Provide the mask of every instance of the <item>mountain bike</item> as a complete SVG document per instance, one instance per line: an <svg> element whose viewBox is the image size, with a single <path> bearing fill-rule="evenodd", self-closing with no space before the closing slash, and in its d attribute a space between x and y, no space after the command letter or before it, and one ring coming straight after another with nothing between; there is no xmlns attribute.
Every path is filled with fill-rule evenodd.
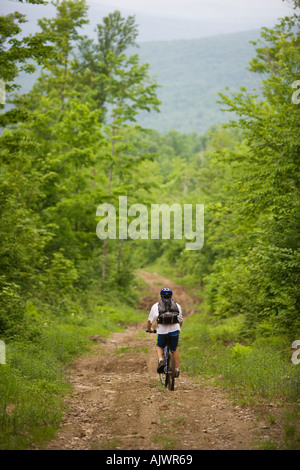
<svg viewBox="0 0 300 470"><path fill-rule="evenodd" d="M169 345L169 335L168 337L168 342L165 348L164 349L164 353L165 361L166 365L164 371L161 373L159 373L159 376L161 384L168 388L168 389L172 391L174 390L176 373L175 370L175 366L174 355L172 351L170 350ZM153 330L153 333L156 333L156 330ZM149 331L145 330L146 332L150 333Z"/></svg>

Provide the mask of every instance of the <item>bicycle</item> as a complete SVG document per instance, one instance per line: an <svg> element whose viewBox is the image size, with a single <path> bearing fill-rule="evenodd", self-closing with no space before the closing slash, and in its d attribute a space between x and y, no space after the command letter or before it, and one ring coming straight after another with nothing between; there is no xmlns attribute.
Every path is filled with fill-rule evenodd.
<svg viewBox="0 0 300 470"><path fill-rule="evenodd" d="M173 391L175 386L175 376L176 378L175 366L174 355L172 351L170 351L169 344L169 335L167 338L167 344L164 349L164 353L165 361L166 365L164 371L161 373L159 373L159 376L161 384L168 388L169 390ZM146 329L145 331L149 333L151 333ZM153 333L156 333L156 330L153 330Z"/></svg>

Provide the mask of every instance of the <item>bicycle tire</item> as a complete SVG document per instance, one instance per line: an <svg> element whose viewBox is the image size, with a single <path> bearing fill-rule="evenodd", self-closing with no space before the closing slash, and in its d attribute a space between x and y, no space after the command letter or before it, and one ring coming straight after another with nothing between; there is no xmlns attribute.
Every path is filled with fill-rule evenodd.
<svg viewBox="0 0 300 470"><path fill-rule="evenodd" d="M168 371L169 367L169 351L167 351L165 357L166 362L165 375L165 382L164 384L166 388L168 387L169 379L169 375Z"/></svg>
<svg viewBox="0 0 300 470"><path fill-rule="evenodd" d="M174 391L175 385L175 378L171 373L170 375L168 387L170 391Z"/></svg>
<svg viewBox="0 0 300 470"><path fill-rule="evenodd" d="M168 381L168 387L170 391L172 391L174 390L175 382L175 365L174 358L173 354L169 353L169 369L167 375L169 376Z"/></svg>

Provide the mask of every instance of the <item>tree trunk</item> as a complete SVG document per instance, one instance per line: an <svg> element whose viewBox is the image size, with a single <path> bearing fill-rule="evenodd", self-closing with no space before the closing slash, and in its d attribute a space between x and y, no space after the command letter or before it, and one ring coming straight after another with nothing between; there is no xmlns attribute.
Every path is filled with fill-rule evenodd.
<svg viewBox="0 0 300 470"><path fill-rule="evenodd" d="M104 239L103 250L103 254L102 271L102 280L103 284L105 282L106 272L106 251L107 239Z"/></svg>
<svg viewBox="0 0 300 470"><path fill-rule="evenodd" d="M102 280L103 284L105 282L106 270L107 249L108 238L107 240L107 238L104 240L103 249L103 253L102 272ZM113 172L113 159L109 168L108 194L109 196L111 192L111 187ZM113 129L112 138L111 151L111 155L113 158L114 154L114 142L115 130Z"/></svg>
<svg viewBox="0 0 300 470"><path fill-rule="evenodd" d="M119 245L118 260L118 271L120 271L121 264L122 248L122 239L119 239Z"/></svg>

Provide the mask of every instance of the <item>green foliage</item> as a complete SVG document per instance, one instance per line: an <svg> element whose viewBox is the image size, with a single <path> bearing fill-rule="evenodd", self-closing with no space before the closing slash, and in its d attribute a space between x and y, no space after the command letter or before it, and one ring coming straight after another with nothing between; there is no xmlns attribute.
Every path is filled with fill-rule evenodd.
<svg viewBox="0 0 300 470"><path fill-rule="evenodd" d="M257 54L250 64L251 71L263 75L261 95L248 93L244 87L230 97L220 92L222 103L226 105L226 109L240 117L228 126L212 128L203 138L176 136L170 132L167 144L169 161L164 157L165 148L161 145L159 166L168 165L168 170L159 181L163 186L158 197L165 201L196 202L205 204L205 244L199 253L186 251L183 243L161 242L159 255L163 253L162 263L168 261L193 284L200 287L205 298L205 308L207 312L220 318L243 314L245 322L244 334L255 339L264 333L269 336L288 334L290 339L296 338L300 332L299 314L299 195L299 110L291 99L293 90L292 85L299 73L299 17L284 18L271 30L263 28L260 40L256 41ZM184 147L184 139L195 142L195 146Z"/></svg>
<svg viewBox="0 0 300 470"><path fill-rule="evenodd" d="M34 36L23 37L21 41L16 37L22 30L20 25L26 21L25 16L18 12L14 12L6 16L0 16L1 33L0 48L0 58L1 70L0 77L6 82L6 91L9 92L19 87L13 83L14 79L19 75L19 72L23 70L27 73L31 73L36 69L32 63L27 63L28 59L33 59L39 64L43 64L43 55L50 55L52 52L52 48L45 44L50 37L37 32Z"/></svg>
<svg viewBox="0 0 300 470"><path fill-rule="evenodd" d="M77 306L77 311L65 311L63 315L55 315L55 308L46 303L40 298L27 305L21 327L15 333L14 338L8 339L6 343L6 364L1 366L0 373L0 424L1 432L0 449L26 449L33 444L43 447L45 442L53 436L62 417L62 399L69 390L68 379L68 366L74 357L87 351L90 345L89 337L97 335L103 337L107 337L114 331L120 331L129 323L145 321L145 315L134 308L130 308L116 297L117 300L109 299L111 303L100 296L98 290L90 290L88 294L88 302L84 302L79 298L73 306Z"/></svg>
<svg viewBox="0 0 300 470"><path fill-rule="evenodd" d="M49 268L45 270L45 274L47 281L46 287L47 293L47 297L55 296L64 295L68 293L72 293L74 287L74 283L77 279L78 275L73 261L65 258L61 252L56 252L58 253L54 253L54 257Z"/></svg>
<svg viewBox="0 0 300 470"><path fill-rule="evenodd" d="M286 337L273 337L272 340L256 341L250 345L238 343L237 338L241 337L241 330L243 326L242 317L225 319L218 322L214 319L205 318L202 314L193 316L186 320L181 333L181 356L183 360L183 368L188 372L201 377L214 377L220 375L230 389L235 391L236 397L245 398L251 403L264 397L270 399L282 399L296 402L299 398L299 389L295 385L299 379L299 370L289 362L289 345Z"/></svg>
<svg viewBox="0 0 300 470"><path fill-rule="evenodd" d="M108 336L113 331L121 331L125 324L144 321L146 315L136 309L139 293L133 271L150 263L165 273L173 271L175 277L203 294L205 314L194 314L185 323L182 335L184 367L188 372L209 377L219 374L237 393L248 397L282 398L295 402L298 398L299 371L289 361L289 346L299 333L299 167L299 108L291 101L292 85L299 75L299 19L297 15L282 20L271 30L263 28L260 40L256 41L257 54L250 64L251 73L263 75L262 90L256 94L249 93L237 77L240 88L230 97L221 92L221 103L238 118L223 128L214 125L205 135L184 135L172 130L163 135L141 128L140 112L159 111L158 84L150 77L150 67L135 54L128 54L128 47L136 45L137 28L133 17L125 18L117 11L104 18L97 28L97 41L88 40L79 33L87 20L87 6L84 0L55 0L56 17L40 20L42 32L29 38L17 39L24 17L16 13L0 19L4 34L0 43L1 77L9 84L8 91L15 89L13 81L21 70L32 72L31 59L45 68L28 95L14 96L14 109L1 115L2 125L6 126L1 135L0 211L1 215L0 282L0 334L7 344L7 364L0 368L0 404L1 448L24 448L51 435L61 416L61 400L67 389L64 371L70 360L88 347L88 336ZM116 206L120 195L128 195L128 205L136 203L194 204L205 204L205 244L201 251L187 251L184 239L132 240L98 239L96 235L96 210L99 204L110 203ZM201 47L202 61L192 57L192 64L207 64L227 74L220 64L224 57L212 57L204 42ZM183 129L193 116L181 118L182 98L173 87L164 91L176 97L176 112L171 113L176 122L180 117ZM185 87L191 94L191 105L199 120L204 121L194 96L199 84L190 75ZM222 91L219 82L210 82L211 94ZM213 98L207 94L201 103L205 108ZM121 224L121 214L117 211L117 226ZM216 119L207 113L205 122ZM174 72L174 82L180 79Z"/></svg>
<svg viewBox="0 0 300 470"><path fill-rule="evenodd" d="M26 323L26 335L21 337L19 341L8 342L6 347L7 365L1 365L0 387L1 391L0 398L0 422L1 430L0 449L27 449L32 443L43 445L44 440L52 437L62 417L62 398L69 389L64 377L64 370L65 366L75 354L83 351L86 346L86 340L78 333L78 329L70 329L63 326L50 328L39 324Z"/></svg>
<svg viewBox="0 0 300 470"><path fill-rule="evenodd" d="M22 322L24 313L24 301L21 296L19 286L11 282L7 282L4 276L1 276L0 279L1 286L0 293L0 334L2 339L5 335L9 337Z"/></svg>
<svg viewBox="0 0 300 470"><path fill-rule="evenodd" d="M236 343L236 344L231 350L232 357L233 361L236 360L240 360L243 358L244 358L251 353L251 347L247 346L244 346L239 343Z"/></svg>
<svg viewBox="0 0 300 470"><path fill-rule="evenodd" d="M14 110L8 115L2 114L2 124L8 125L1 134L0 206L1 210L0 289L0 336L6 342L7 364L0 367L0 448L5 449L26 449L34 443L43 446L43 442L53 436L62 415L62 400L67 390L67 367L75 356L85 351L89 345L88 337L97 335L105 337L131 323L145 321L145 315L135 309L137 298L129 242L120 247L113 240L106 251L107 274L105 283L101 281L102 243L96 236L96 208L109 193L113 199L126 190L133 201L138 199L146 177L144 162L149 159L140 137L141 129L131 125L139 109L156 109L158 102L155 95L156 85L149 80L147 65L139 64L138 56L126 57L125 48L134 42L136 28L133 18L123 19L118 12L105 19L103 28L99 25L99 36L113 34L105 52L110 71L95 78L85 67L80 67L72 56L83 39L79 33L86 20L87 6L83 0L55 2L57 17L40 20L42 32L29 40L35 43L11 41L12 47L4 52L6 40L20 32L16 22L25 20L18 13L2 20L2 26L7 28L2 44L2 61L6 60L7 68L2 70L2 78L12 81L18 74L25 59L34 58L40 65L42 52L44 69L30 94L14 97ZM112 123L103 124L107 104L112 105L115 116ZM99 105L99 87L105 83L105 100ZM40 42L41 37L49 42L46 49ZM115 170L112 178L111 164Z"/></svg>

